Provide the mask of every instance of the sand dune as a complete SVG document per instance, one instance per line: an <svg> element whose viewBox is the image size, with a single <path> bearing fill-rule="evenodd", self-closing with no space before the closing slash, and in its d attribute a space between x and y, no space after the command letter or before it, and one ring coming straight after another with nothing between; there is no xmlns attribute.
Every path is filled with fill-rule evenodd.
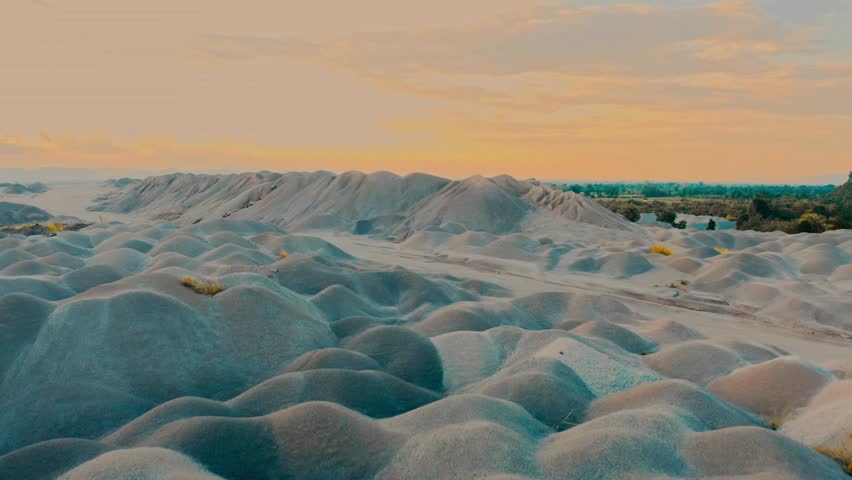
<svg viewBox="0 0 852 480"><path fill-rule="evenodd" d="M633 230L633 225L608 210L571 192L562 192L533 181L519 181L507 176L491 178L477 176L455 181L422 174L414 174L402 177L386 172L367 174L352 171L339 175L325 172L276 174L264 172L260 173L219 176L178 174L149 178L103 197L92 210L119 213L139 213L152 217L166 218L185 223L222 218L250 219L273 223L289 230L299 230L320 228L352 231L359 234L388 234L401 237L433 226L456 234L466 230L502 234L517 231L522 227L530 212L537 209L548 210L561 217L616 229Z"/></svg>
<svg viewBox="0 0 852 480"><path fill-rule="evenodd" d="M7 202L0 202L0 225L11 225L47 221L53 216L46 211L36 207L29 205Z"/></svg>
<svg viewBox="0 0 852 480"><path fill-rule="evenodd" d="M850 275L852 247L848 231L796 236L729 231L684 231L629 224L588 199L508 177L445 180L427 175L315 174L173 175L131 184L99 201L100 209L162 219L100 224L50 237L16 235L0 239L0 429L0 478L76 479L397 479L736 478L847 479L839 466L814 448L852 447ZM222 292L205 296L181 284L185 277L221 283ZM672 256L650 253L656 243L672 249Z"/></svg>

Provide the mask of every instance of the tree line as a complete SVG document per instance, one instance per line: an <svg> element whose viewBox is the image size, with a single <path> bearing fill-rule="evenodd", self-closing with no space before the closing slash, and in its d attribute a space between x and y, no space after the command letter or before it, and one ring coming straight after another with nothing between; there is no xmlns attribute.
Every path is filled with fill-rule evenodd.
<svg viewBox="0 0 852 480"><path fill-rule="evenodd" d="M742 185L724 186L732 188L730 195L741 195L750 191L755 192L752 198L692 196L685 195L678 198L670 198L666 196L644 197L623 196L619 198L597 197L600 203L631 221L638 221L641 213L655 213L658 220L678 228L686 228L685 221L676 222L678 213L724 218L737 223L737 230L780 231L791 233L818 233L828 230L852 228L852 208L850 198L852 191L852 172L848 181L839 187L817 186L774 186L760 185L746 186Z"/></svg>

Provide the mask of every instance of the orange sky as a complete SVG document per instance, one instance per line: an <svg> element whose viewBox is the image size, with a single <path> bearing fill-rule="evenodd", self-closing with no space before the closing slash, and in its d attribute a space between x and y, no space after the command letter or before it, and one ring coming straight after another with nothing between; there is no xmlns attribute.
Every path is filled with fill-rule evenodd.
<svg viewBox="0 0 852 480"><path fill-rule="evenodd" d="M5 6L0 25L0 167L79 167L194 170L389 170L401 173L424 171L452 177L506 173L522 177L622 180L786 181L842 173L852 169L852 0L648 1L433 0L429 2L390 0L333 1L255 0L240 2L150 0L134 8L113 0L34 0Z"/></svg>

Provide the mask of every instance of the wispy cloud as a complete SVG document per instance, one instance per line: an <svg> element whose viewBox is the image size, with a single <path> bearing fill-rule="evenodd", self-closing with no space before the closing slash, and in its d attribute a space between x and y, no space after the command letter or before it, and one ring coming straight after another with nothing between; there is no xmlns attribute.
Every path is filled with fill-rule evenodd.
<svg viewBox="0 0 852 480"><path fill-rule="evenodd" d="M73 5L47 0L53 9L12 7L14 15L0 18L0 61L6 68L0 99L0 129L18 140L0 140L0 162L25 161L93 165L140 162L163 168L296 168L430 170L448 175L508 172L523 176L565 176L582 168L584 177L605 177L614 169L639 175L637 160L664 166L666 174L736 178L743 170L774 169L778 175L816 170L826 174L847 168L852 158L852 0L805 2L789 0L656 0L643 2L574 0L440 0L418 4L393 0L335 1L255 0L231 4L190 0L177 7L166 0L154 0L135 10L103 0L81 0Z"/></svg>

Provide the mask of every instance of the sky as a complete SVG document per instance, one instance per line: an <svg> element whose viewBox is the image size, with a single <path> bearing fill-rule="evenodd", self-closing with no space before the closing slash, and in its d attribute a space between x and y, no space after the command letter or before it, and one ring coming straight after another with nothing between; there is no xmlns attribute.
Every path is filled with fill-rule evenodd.
<svg viewBox="0 0 852 480"><path fill-rule="evenodd" d="M311 0L147 0L9 0L0 16L0 168L73 168L206 171L299 170L426 172L454 178L505 173L519 177L612 180L747 181L790 181L841 174L852 170L852 0L666 0L625 2L617 0Z"/></svg>

